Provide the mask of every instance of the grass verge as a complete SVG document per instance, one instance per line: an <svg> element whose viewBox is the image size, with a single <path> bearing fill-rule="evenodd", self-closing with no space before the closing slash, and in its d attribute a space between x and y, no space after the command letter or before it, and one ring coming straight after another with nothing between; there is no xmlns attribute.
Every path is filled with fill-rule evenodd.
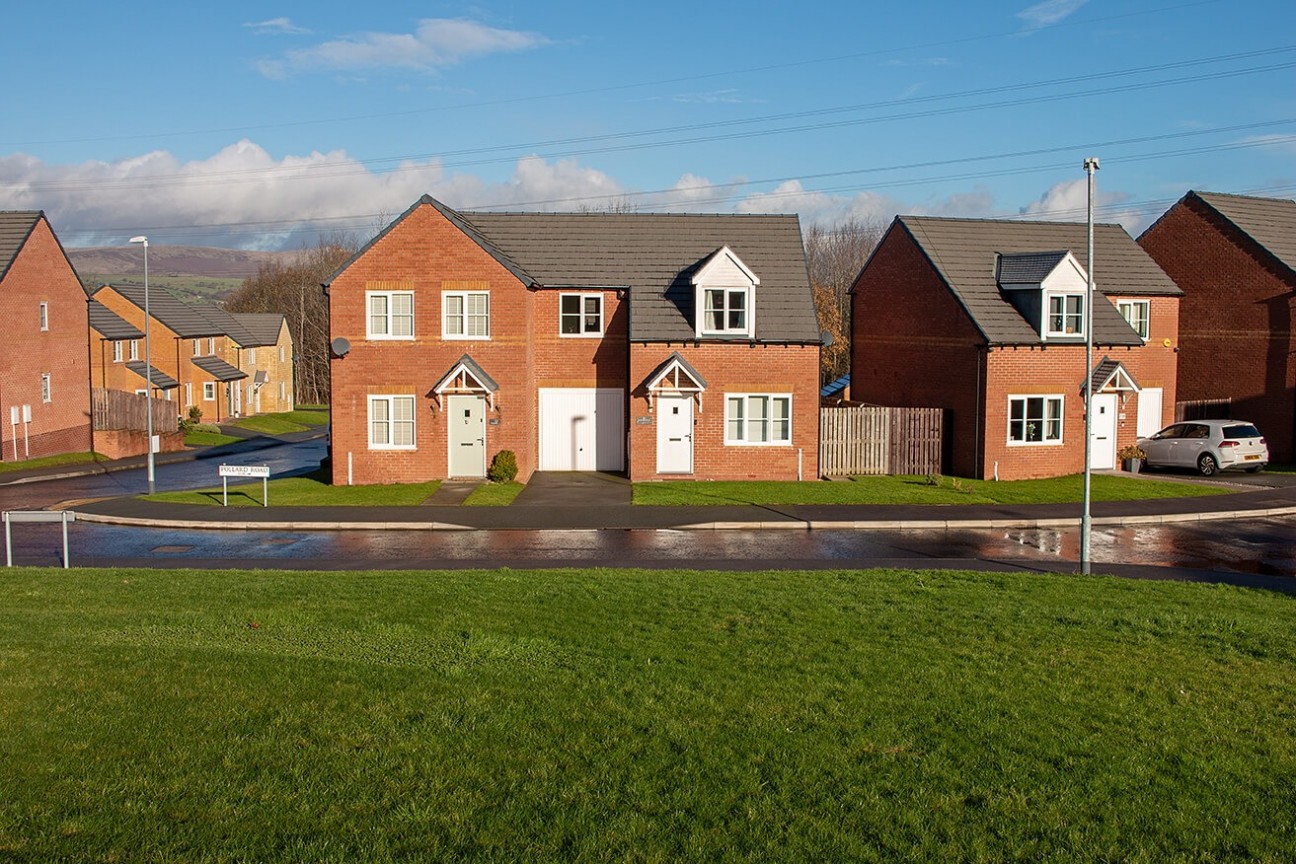
<svg viewBox="0 0 1296 864"><path fill-rule="evenodd" d="M28 470L54 466L83 464L103 461L107 461L105 457L99 454L91 452L82 452L80 453L69 453L18 461L0 462L0 473Z"/></svg>
<svg viewBox="0 0 1296 864"><path fill-rule="evenodd" d="M464 506L505 506L510 505L525 486L515 482L501 483L485 482L472 491L464 502Z"/></svg>
<svg viewBox="0 0 1296 864"><path fill-rule="evenodd" d="M268 482L268 499L271 506L418 506L439 488L440 480L423 483L361 486L332 486L322 470L304 476L273 479ZM221 506L223 498L222 486L198 490L160 493L142 496L145 500L181 504L212 505ZM262 506L263 484L259 481L251 483L231 483L229 487L229 506Z"/></svg>
<svg viewBox="0 0 1296 864"><path fill-rule="evenodd" d="M593 570L384 573L288 573L16 568L6 572L6 614L0 618L0 748L6 760L0 846L12 860L130 860L287 861L568 860L709 861L964 860L1281 861L1296 855L1296 739L1289 730L1296 697L1296 610L1290 596L1214 586L1075 577L897 571L740 573Z"/></svg>
<svg viewBox="0 0 1296 864"><path fill-rule="evenodd" d="M921 476L862 476L835 482L725 481L708 482L668 481L634 484L633 503L649 505L814 504L926 504L933 505L966 504L1065 503L1082 501L1082 474L1065 477L1017 481L976 481L942 476L936 486ZM1109 475L1092 475L1090 487L1094 501L1107 501L1183 497L1223 494L1237 490L1199 484Z"/></svg>
<svg viewBox="0 0 1296 864"><path fill-rule="evenodd" d="M264 434L275 435L304 431L309 428L327 424L329 420L328 410L299 408L289 412L259 414L246 417L234 422L235 426Z"/></svg>
<svg viewBox="0 0 1296 864"><path fill-rule="evenodd" d="M191 447L210 447L233 443L243 440L237 437L209 431L195 430L186 434L184 438L185 445Z"/></svg>

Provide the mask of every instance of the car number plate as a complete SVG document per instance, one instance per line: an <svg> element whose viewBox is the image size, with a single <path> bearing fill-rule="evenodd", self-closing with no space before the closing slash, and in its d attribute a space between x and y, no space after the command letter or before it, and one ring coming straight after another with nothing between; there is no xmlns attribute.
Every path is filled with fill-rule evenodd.
<svg viewBox="0 0 1296 864"><path fill-rule="evenodd" d="M1247 460L1257 460L1260 458L1258 454L1246 455L1245 458Z"/></svg>

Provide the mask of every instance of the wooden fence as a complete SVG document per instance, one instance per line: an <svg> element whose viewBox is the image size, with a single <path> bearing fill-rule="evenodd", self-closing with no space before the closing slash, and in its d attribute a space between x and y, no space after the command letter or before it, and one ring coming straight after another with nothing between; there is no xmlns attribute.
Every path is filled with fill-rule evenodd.
<svg viewBox="0 0 1296 864"><path fill-rule="evenodd" d="M1175 422L1209 419L1231 419L1231 398L1226 397L1221 399L1195 400L1176 402L1175 407Z"/></svg>
<svg viewBox="0 0 1296 864"><path fill-rule="evenodd" d="M126 430L147 431L148 399L144 396L123 391L94 388L92 392L93 430ZM173 433L179 430L176 403L155 398L152 405L153 413L153 430L155 434Z"/></svg>
<svg viewBox="0 0 1296 864"><path fill-rule="evenodd" d="M918 474L940 473L942 460L943 410L938 408L903 408L872 406L821 408L819 469L823 475Z"/></svg>

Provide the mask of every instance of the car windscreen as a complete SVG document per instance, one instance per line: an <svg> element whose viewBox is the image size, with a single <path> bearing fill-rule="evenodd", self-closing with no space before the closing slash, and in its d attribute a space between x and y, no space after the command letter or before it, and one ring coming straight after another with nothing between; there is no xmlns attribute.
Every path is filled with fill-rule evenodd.
<svg viewBox="0 0 1296 864"><path fill-rule="evenodd" d="M1256 427L1250 424L1238 424L1223 427L1222 432L1224 438L1229 439L1236 439L1259 438L1260 434Z"/></svg>

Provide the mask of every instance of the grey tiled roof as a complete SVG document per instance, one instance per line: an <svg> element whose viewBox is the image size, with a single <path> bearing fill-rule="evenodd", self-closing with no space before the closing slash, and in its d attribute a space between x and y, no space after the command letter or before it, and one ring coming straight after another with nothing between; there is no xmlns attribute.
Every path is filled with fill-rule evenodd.
<svg viewBox="0 0 1296 864"><path fill-rule="evenodd" d="M1290 270L1296 271L1296 200L1263 198L1218 193L1188 192L1188 196L1196 196L1264 248Z"/></svg>
<svg viewBox="0 0 1296 864"><path fill-rule="evenodd" d="M127 361L125 364L128 369L147 381L151 378L151 382L153 386L163 390L176 389L179 385L178 381L155 367L148 366L142 361Z"/></svg>
<svg viewBox="0 0 1296 864"><path fill-rule="evenodd" d="M190 358L192 364L215 377L218 381L226 382L248 378L247 373L242 371L213 355Z"/></svg>
<svg viewBox="0 0 1296 864"><path fill-rule="evenodd" d="M253 341L247 343L239 342L242 347L251 347L272 346L277 344L281 327L284 321L285 316L279 313L229 313L234 320L248 333Z"/></svg>
<svg viewBox="0 0 1296 864"><path fill-rule="evenodd" d="M1068 252L1063 250L1033 253L1011 253L1000 255L997 267L997 281L1002 284L1041 283L1066 257Z"/></svg>
<svg viewBox="0 0 1296 864"><path fill-rule="evenodd" d="M123 340L138 339L143 337L143 332L94 299L89 301L89 325L104 338L112 340Z"/></svg>
<svg viewBox="0 0 1296 864"><path fill-rule="evenodd" d="M165 288L150 285L148 293L150 315L183 338L225 335L224 325L214 321L205 308L211 304L189 304L182 301ZM145 305L143 285L132 283L118 283L110 286L143 311Z"/></svg>
<svg viewBox="0 0 1296 864"><path fill-rule="evenodd" d="M463 216L502 253L523 267L544 288L588 288L627 287L630 292L629 338L633 341L691 341L695 338L694 290L689 278L699 265L727 245L761 281L755 290L755 341L818 343L820 332L811 294L798 217L781 215L559 213L476 213Z"/></svg>
<svg viewBox="0 0 1296 864"><path fill-rule="evenodd" d="M0 211L0 280L6 276L8 270L43 214L41 211Z"/></svg>
<svg viewBox="0 0 1296 864"><path fill-rule="evenodd" d="M1071 223L941 218L916 216L898 216L891 230L903 229L913 238L990 344L1039 344L1042 340L1034 324L1024 317L999 288L996 270L1000 256L1070 250L1082 267L1088 267L1085 223ZM1183 293L1119 224L1095 225L1095 289L1108 296L1179 296ZM1142 340L1111 303L1093 303L1093 330L1095 344L1142 345Z"/></svg>

